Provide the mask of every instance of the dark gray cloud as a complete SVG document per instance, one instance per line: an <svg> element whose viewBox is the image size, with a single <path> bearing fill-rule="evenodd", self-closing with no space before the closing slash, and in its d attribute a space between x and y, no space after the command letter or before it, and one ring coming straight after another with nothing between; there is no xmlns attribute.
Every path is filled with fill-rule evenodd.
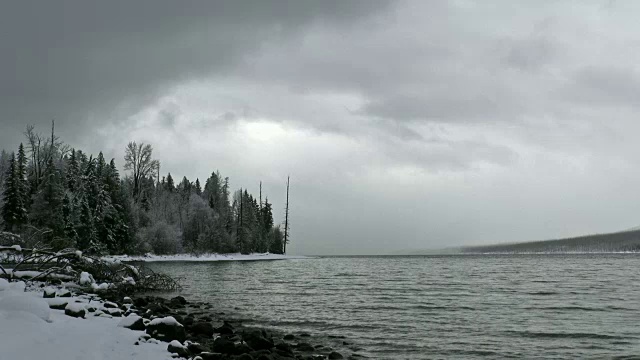
<svg viewBox="0 0 640 360"><path fill-rule="evenodd" d="M143 106L175 83L214 73L225 74L256 52L265 42L294 37L305 28L317 23L327 26L347 26L389 4L376 1L218 1L196 2L154 1L105 1L38 1L3 2L0 11L0 92L0 122L5 129L21 128L26 123L45 123L55 117L63 127L86 131L85 126L95 115L110 112L123 117ZM14 135L2 135L0 142L7 143Z"/></svg>
<svg viewBox="0 0 640 360"><path fill-rule="evenodd" d="M640 131L637 115L640 78L636 59L640 56L637 20L640 4L616 2L424 1L214 1L210 2L126 1L95 2L79 0L35 3L28 1L2 3L0 17L0 146L14 148L26 123L46 123L54 117L65 140L90 151L102 150L119 159L128 140L152 142L163 170L201 180L216 168L231 178L232 186L256 191L259 179L277 209L283 209L283 178L293 175L294 253L380 252L475 243L539 239L628 228L638 224L640 197L635 189L640 177L635 156L640 150L632 134Z"/></svg>

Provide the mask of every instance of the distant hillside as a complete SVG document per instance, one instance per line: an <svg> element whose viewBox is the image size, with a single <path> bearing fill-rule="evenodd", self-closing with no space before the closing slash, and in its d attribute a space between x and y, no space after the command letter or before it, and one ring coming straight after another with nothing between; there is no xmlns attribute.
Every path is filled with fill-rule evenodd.
<svg viewBox="0 0 640 360"><path fill-rule="evenodd" d="M583 236L564 239L505 244L482 246L464 247L460 250L464 253L551 253L574 252L640 252L640 229L635 228L630 230L614 233Z"/></svg>

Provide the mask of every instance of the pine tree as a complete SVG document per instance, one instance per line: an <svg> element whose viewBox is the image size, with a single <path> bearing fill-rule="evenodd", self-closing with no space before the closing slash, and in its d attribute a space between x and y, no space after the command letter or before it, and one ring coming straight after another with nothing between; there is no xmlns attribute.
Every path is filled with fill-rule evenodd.
<svg viewBox="0 0 640 360"><path fill-rule="evenodd" d="M169 192L173 192L175 190L175 186L174 181L170 173L169 172L166 178L166 188Z"/></svg>
<svg viewBox="0 0 640 360"><path fill-rule="evenodd" d="M195 182L195 194L199 196L203 195L202 194L202 190L201 185L198 178L197 178Z"/></svg>
<svg viewBox="0 0 640 360"><path fill-rule="evenodd" d="M78 246L80 250L85 250L92 249L95 253L100 251L97 241L96 231L94 225L94 218L93 213L86 195L81 197L80 202L80 220L77 227L78 239Z"/></svg>
<svg viewBox="0 0 640 360"><path fill-rule="evenodd" d="M133 227L133 218L132 220L130 205L126 197L126 192L122 187L118 171L113 158L109 164L105 182L105 189L110 195L112 205L116 215L114 219L113 232L115 247L112 251L116 253L123 253L130 245L132 238L130 231Z"/></svg>
<svg viewBox="0 0 640 360"><path fill-rule="evenodd" d="M35 197L31 213L34 225L39 227L51 229L50 240L55 238L64 236L63 204L64 196L64 189L60 172L55 166L53 158L49 157L44 172L40 190Z"/></svg>
<svg viewBox="0 0 640 360"><path fill-rule="evenodd" d="M9 162L9 166L5 178L3 197L4 201L4 205L2 209L2 217L4 221L4 226L7 231L14 231L19 222L18 216L19 198L20 196L17 181L16 160L15 153L12 153Z"/></svg>
<svg viewBox="0 0 640 360"><path fill-rule="evenodd" d="M70 156L68 162L66 176L66 186L68 190L74 193L79 189L80 168L79 161L75 149L71 149Z"/></svg>
<svg viewBox="0 0 640 360"><path fill-rule="evenodd" d="M108 165L107 165L102 152L99 152L98 156L96 160L96 169L95 174L98 181L104 181L104 177L106 173Z"/></svg>
<svg viewBox="0 0 640 360"><path fill-rule="evenodd" d="M272 204L268 202L268 198L265 198L265 202L260 212L261 223L260 221L261 228L261 232L262 238L264 242L264 245L268 251L271 251L271 240L270 233L274 225L274 221L272 211Z"/></svg>
<svg viewBox="0 0 640 360"><path fill-rule="evenodd" d="M283 250L284 236L282 231L279 225L272 228L269 235L270 239L270 247L269 252L276 254L283 254Z"/></svg>
<svg viewBox="0 0 640 360"><path fill-rule="evenodd" d="M19 204L17 208L18 213L17 214L18 221L20 226L26 223L27 221L28 208L30 204L30 198L27 180L26 178L27 170L27 160L23 144L20 143L16 163L16 174L17 178L16 181L19 197Z"/></svg>
<svg viewBox="0 0 640 360"><path fill-rule="evenodd" d="M70 242L70 246L77 247L78 245L78 234L76 230L78 217L76 204L75 204L71 194L67 192L64 197L63 202L63 211L64 231L64 235Z"/></svg>

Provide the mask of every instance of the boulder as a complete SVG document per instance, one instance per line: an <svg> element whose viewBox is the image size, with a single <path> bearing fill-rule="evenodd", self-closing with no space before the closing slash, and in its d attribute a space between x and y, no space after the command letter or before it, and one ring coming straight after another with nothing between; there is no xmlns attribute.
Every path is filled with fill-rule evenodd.
<svg viewBox="0 0 640 360"><path fill-rule="evenodd" d="M116 304L112 302L107 302L109 301L105 302L104 301L103 307L108 309L109 308L116 308L120 307Z"/></svg>
<svg viewBox="0 0 640 360"><path fill-rule="evenodd" d="M272 352L277 356L280 356L275 358L279 359L287 359L294 358L296 357L292 354L275 348Z"/></svg>
<svg viewBox="0 0 640 360"><path fill-rule="evenodd" d="M115 317L120 317L122 316L122 312L120 309L108 308L110 309L105 309L105 313L107 313L112 316Z"/></svg>
<svg viewBox="0 0 640 360"><path fill-rule="evenodd" d="M251 331L243 334L243 339L249 346L255 350L265 350L270 349L274 347L274 343L270 340L264 337L260 331Z"/></svg>
<svg viewBox="0 0 640 360"><path fill-rule="evenodd" d="M186 305L187 303L186 299L184 297L180 296L176 296L169 301L172 303L177 303L182 305Z"/></svg>
<svg viewBox="0 0 640 360"><path fill-rule="evenodd" d="M312 345L308 343L302 342L303 343L299 343L294 347L298 350L304 352L311 352L315 351L315 349Z"/></svg>
<svg viewBox="0 0 640 360"><path fill-rule="evenodd" d="M254 360L253 356L247 353L245 353L240 355L236 357L235 358L235 359L240 360Z"/></svg>
<svg viewBox="0 0 640 360"><path fill-rule="evenodd" d="M235 354L238 355L247 353L251 353L255 350L253 349L245 343L237 343L236 346Z"/></svg>
<svg viewBox="0 0 640 360"><path fill-rule="evenodd" d="M215 339L213 343L212 350L219 353L226 354L234 354L235 352L235 343L223 337L218 337L220 338Z"/></svg>
<svg viewBox="0 0 640 360"><path fill-rule="evenodd" d="M55 298L56 296L56 289L55 289L51 287L47 287L46 289L45 287L43 294L43 298Z"/></svg>
<svg viewBox="0 0 640 360"><path fill-rule="evenodd" d="M133 300L133 304L137 307L143 307L147 306L148 302L143 298L139 297Z"/></svg>
<svg viewBox="0 0 640 360"><path fill-rule="evenodd" d="M191 354L198 355L204 352L209 352L209 349L206 347L198 343L189 343L187 346L187 348Z"/></svg>
<svg viewBox="0 0 640 360"><path fill-rule="evenodd" d="M201 360L221 360L227 357L220 353L208 352L204 352L198 355L203 359Z"/></svg>
<svg viewBox="0 0 640 360"><path fill-rule="evenodd" d="M146 329L146 333L156 339L163 341L169 342L174 340L178 340L180 342L184 342L186 338L186 333L183 325L176 321L175 318L168 316L170 317L158 318L154 319L147 325Z"/></svg>
<svg viewBox="0 0 640 360"><path fill-rule="evenodd" d="M257 360L273 360L274 358L269 354L260 354L259 356L255 357L253 357Z"/></svg>
<svg viewBox="0 0 640 360"><path fill-rule="evenodd" d="M168 344L167 350L171 353L173 353L177 354L181 357L187 358L189 357L189 353L186 347L179 342L175 340Z"/></svg>
<svg viewBox="0 0 640 360"><path fill-rule="evenodd" d="M66 307L68 303L69 303L68 298L49 298L47 299L52 299L47 301L50 309L61 310L65 310Z"/></svg>
<svg viewBox="0 0 640 360"><path fill-rule="evenodd" d="M140 331L144 331L146 328L143 318L139 316L135 315L131 315L122 319L118 325L118 326L127 328L133 330Z"/></svg>
<svg viewBox="0 0 640 360"><path fill-rule="evenodd" d="M271 358L273 357L271 351L267 350L262 350L258 351L253 351L249 353L255 358L259 358L263 355L265 355Z"/></svg>
<svg viewBox="0 0 640 360"><path fill-rule="evenodd" d="M186 326L190 326L194 324L194 318L192 316L188 316L184 318L182 324Z"/></svg>
<svg viewBox="0 0 640 360"><path fill-rule="evenodd" d="M275 344L275 348L279 350L288 354L293 354L293 350L291 346L287 343L281 342L277 344Z"/></svg>
<svg viewBox="0 0 640 360"><path fill-rule="evenodd" d="M215 329L214 330L215 333L218 333L222 335L230 335L235 333L233 326L229 323L225 321L224 323L223 321L223 325Z"/></svg>
<svg viewBox="0 0 640 360"><path fill-rule="evenodd" d="M285 340L293 340L295 339L295 335L291 334L287 334L282 338Z"/></svg>
<svg viewBox="0 0 640 360"><path fill-rule="evenodd" d="M211 323L205 322L199 322L194 324L191 328L191 331L193 334L206 336L207 337L212 337L214 333L214 329Z"/></svg>
<svg viewBox="0 0 640 360"><path fill-rule="evenodd" d="M71 297L71 292L65 289L61 289L57 294L57 297L67 297L65 298Z"/></svg>
<svg viewBox="0 0 640 360"><path fill-rule="evenodd" d="M334 351L329 354L328 357L330 360L334 360L343 359L344 357L339 353Z"/></svg>
<svg viewBox="0 0 640 360"><path fill-rule="evenodd" d="M65 308L65 315L66 315L77 318L84 318L86 314L86 312L84 308L84 305L80 303L68 303L66 307Z"/></svg>
<svg viewBox="0 0 640 360"><path fill-rule="evenodd" d="M129 297L124 297L122 302L124 303L122 304L133 304L133 300Z"/></svg>

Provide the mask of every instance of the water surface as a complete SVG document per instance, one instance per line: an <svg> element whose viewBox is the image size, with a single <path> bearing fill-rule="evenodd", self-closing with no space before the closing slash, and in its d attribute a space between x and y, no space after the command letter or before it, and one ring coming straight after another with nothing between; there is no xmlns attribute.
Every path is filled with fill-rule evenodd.
<svg viewBox="0 0 640 360"><path fill-rule="evenodd" d="M615 255L531 255L376 257L338 257L275 261L188 263L151 263L151 267L182 278L185 297L213 303L219 309L233 314L247 325L270 327L286 332L307 332L320 337L339 349L343 342L329 336L345 336L351 345L341 349L379 359L476 358L604 358L640 355L640 255Z"/></svg>

